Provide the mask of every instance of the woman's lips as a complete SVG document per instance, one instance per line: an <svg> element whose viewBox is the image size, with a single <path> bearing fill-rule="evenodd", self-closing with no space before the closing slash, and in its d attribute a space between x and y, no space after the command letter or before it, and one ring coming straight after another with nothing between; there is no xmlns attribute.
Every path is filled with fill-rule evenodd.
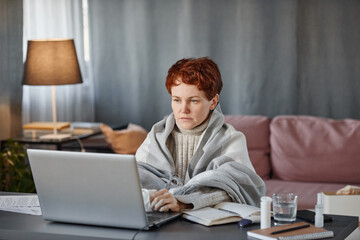
<svg viewBox="0 0 360 240"><path fill-rule="evenodd" d="M185 121L193 120L191 118L187 117L181 117L180 120Z"/></svg>

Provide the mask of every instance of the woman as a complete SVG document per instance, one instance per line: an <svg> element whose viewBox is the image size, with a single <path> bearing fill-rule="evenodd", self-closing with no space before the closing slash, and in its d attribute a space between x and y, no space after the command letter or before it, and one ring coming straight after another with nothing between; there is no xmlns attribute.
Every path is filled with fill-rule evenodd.
<svg viewBox="0 0 360 240"><path fill-rule="evenodd" d="M218 105L222 84L221 75L216 64L210 58L199 58L197 59L183 59L178 61L169 69L166 81L166 87L172 98L171 103L173 113L153 126L147 137L136 153L142 187L146 189L153 189L149 196L149 203L152 210L157 211L180 211L184 209L196 209L217 204L224 201L231 201L259 206L259 197L265 194L265 186L262 180L256 173L249 159L246 144L245 136L229 125L224 123L224 117Z"/></svg>

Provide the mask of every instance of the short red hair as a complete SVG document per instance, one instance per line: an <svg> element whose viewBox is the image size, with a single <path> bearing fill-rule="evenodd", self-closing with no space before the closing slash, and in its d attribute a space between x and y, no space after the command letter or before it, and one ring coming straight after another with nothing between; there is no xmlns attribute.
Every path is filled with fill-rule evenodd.
<svg viewBox="0 0 360 240"><path fill-rule="evenodd" d="M180 77L181 82L191 85L197 85L198 89L204 91L206 96L209 101L214 98L216 94L220 94L223 85L220 72L216 63L212 60L206 57L196 59L192 58L178 60L174 65L172 65L168 71L168 73L165 84L168 91L171 95L171 87L178 85L176 82Z"/></svg>

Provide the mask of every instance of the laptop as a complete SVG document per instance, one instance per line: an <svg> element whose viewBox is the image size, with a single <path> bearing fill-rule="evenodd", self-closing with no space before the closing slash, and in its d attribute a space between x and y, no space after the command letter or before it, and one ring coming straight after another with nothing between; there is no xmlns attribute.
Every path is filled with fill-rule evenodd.
<svg viewBox="0 0 360 240"><path fill-rule="evenodd" d="M156 212L146 213L144 205L135 155L76 152L28 149L27 152L44 220L56 221L79 224L85 224L105 226L148 230L154 226L158 226L179 216L181 213L170 212L166 213Z"/></svg>

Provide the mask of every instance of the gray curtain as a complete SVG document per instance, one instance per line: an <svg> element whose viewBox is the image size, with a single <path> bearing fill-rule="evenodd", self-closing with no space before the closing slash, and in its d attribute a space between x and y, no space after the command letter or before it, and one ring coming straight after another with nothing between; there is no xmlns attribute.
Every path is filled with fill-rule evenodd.
<svg viewBox="0 0 360 240"><path fill-rule="evenodd" d="M37 39L62 38L70 38L74 40L83 80L83 84L69 85L55 85L57 118L58 121L94 121L94 103L93 84L89 67L89 63L85 60L84 33L84 9L82 0L58 0L54 1L44 0L24 0L24 58L25 60L28 40ZM22 113L23 123L38 121L52 121L52 95L50 86L38 86L24 85L23 90L23 98Z"/></svg>
<svg viewBox="0 0 360 240"><path fill-rule="evenodd" d="M223 91L220 96L222 109L225 114L259 114L271 117L281 114L299 114L338 118L360 118L360 78L360 0L298 0L189 0L185 1L173 0L89 0L89 9L92 69L95 83L95 120L114 124L137 123L148 129L156 122L171 112L170 97L164 86L167 69L180 58L208 56L216 61L222 73L224 85Z"/></svg>
<svg viewBox="0 0 360 240"><path fill-rule="evenodd" d="M21 129L21 121L22 83L23 64L22 33L23 29L22 0L0 0L0 139L4 139L18 135Z"/></svg>
<svg viewBox="0 0 360 240"><path fill-rule="evenodd" d="M306 0L308 1L299 1L298 8L298 41L297 48L298 61L297 82L298 86L297 99L297 113L304 114L325 116L337 118L360 118L360 1L356 0L352 1L347 0L343 1L328 0L316 1Z"/></svg>

